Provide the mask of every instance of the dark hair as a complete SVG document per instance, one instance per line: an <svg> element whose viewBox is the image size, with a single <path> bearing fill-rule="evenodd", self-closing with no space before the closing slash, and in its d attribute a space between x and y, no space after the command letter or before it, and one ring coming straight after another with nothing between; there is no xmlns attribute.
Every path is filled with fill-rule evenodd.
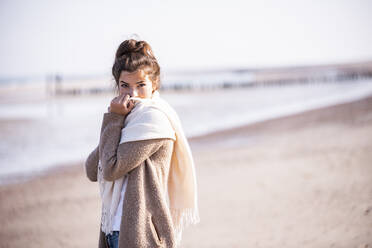
<svg viewBox="0 0 372 248"><path fill-rule="evenodd" d="M149 44L145 41L138 41L133 39L129 39L122 42L118 48L116 52L115 59L112 69L112 73L114 78L116 82L116 85L119 89L119 78L122 71L133 72L142 69L149 75L150 79L154 85L155 90L160 88L160 67L157 61Z"/></svg>

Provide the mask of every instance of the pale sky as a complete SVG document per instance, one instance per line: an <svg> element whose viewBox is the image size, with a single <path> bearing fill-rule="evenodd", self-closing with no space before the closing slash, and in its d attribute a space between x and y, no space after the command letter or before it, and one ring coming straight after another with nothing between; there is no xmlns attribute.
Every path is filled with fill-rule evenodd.
<svg viewBox="0 0 372 248"><path fill-rule="evenodd" d="M135 32L140 38L149 42L163 70L204 69L237 67L241 68L269 66L303 65L325 63L337 63L372 60L372 1L364 0L317 0L299 1L265 0L243 1L232 0L226 1L201 0L165 1L83 1L73 0L61 1L35 0L31 1L9 0L0 0L0 77L45 75L56 72L69 75L96 74L110 74L115 51L121 42Z"/></svg>

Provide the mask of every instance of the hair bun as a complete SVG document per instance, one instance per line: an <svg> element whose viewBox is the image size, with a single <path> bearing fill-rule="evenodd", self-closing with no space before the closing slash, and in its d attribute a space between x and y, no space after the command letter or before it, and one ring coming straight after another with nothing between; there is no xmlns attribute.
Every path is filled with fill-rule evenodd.
<svg viewBox="0 0 372 248"><path fill-rule="evenodd" d="M138 41L133 39L129 39L122 42L119 47L116 53L116 59L117 59L130 56L133 53L139 53L143 55L153 57L152 51L150 46L149 45L149 44L144 41Z"/></svg>

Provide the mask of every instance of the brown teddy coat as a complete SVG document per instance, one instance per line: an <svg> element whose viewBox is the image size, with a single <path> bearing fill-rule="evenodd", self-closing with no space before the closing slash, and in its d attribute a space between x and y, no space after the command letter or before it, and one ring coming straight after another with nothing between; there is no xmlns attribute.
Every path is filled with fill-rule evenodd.
<svg viewBox="0 0 372 248"><path fill-rule="evenodd" d="M103 176L105 180L112 181L127 174L128 176L128 182L123 204L123 208L119 236L119 248L142 248L163 247L172 248L176 247L175 235L170 212L166 202L166 189L171 157L174 143L172 139L157 139L127 142L119 144L121 136L121 130L124 125L125 116L114 113L105 113L103 117L99 144L90 154L85 162L85 170L89 181L97 182L98 161L100 158L103 168ZM104 234L100 228L98 248L109 248Z"/></svg>

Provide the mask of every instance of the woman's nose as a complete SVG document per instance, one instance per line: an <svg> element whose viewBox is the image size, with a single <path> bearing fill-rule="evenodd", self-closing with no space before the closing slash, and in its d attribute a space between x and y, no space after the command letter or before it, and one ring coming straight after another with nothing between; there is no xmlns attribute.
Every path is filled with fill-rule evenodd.
<svg viewBox="0 0 372 248"><path fill-rule="evenodd" d="M129 93L130 97L137 97L138 96L137 91L136 89L130 89Z"/></svg>

